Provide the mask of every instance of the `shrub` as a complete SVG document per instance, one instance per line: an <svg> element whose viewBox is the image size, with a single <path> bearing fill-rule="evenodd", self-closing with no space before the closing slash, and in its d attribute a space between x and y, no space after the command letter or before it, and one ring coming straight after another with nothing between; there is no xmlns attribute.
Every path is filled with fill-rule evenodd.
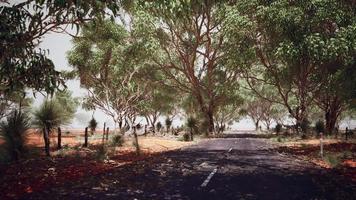
<svg viewBox="0 0 356 200"><path fill-rule="evenodd" d="M326 162L332 167L336 167L340 165L341 161L341 159L335 155L327 154L326 156L325 154L324 161Z"/></svg>
<svg viewBox="0 0 356 200"><path fill-rule="evenodd" d="M156 127L158 132L160 132L160 129L161 131L162 126L161 122L157 122Z"/></svg>
<svg viewBox="0 0 356 200"><path fill-rule="evenodd" d="M104 160L108 159L108 149L106 145L100 145L96 152L96 159L99 160Z"/></svg>
<svg viewBox="0 0 356 200"><path fill-rule="evenodd" d="M0 124L1 134L3 137L5 141L6 150L8 154L10 159L14 160L18 160L26 151L25 145L26 139L26 134L29 128L29 120L28 116L24 113L15 110L11 113L7 119L7 121Z"/></svg>
<svg viewBox="0 0 356 200"><path fill-rule="evenodd" d="M183 136L183 141L190 141L190 135L188 133L184 133Z"/></svg>
<svg viewBox="0 0 356 200"><path fill-rule="evenodd" d="M111 140L111 145L114 146L122 146L124 142L123 136L118 134L117 134L113 136Z"/></svg>
<svg viewBox="0 0 356 200"><path fill-rule="evenodd" d="M94 117L89 121L88 127L90 130L92 135L94 133L97 127L98 123L95 119Z"/></svg>
<svg viewBox="0 0 356 200"><path fill-rule="evenodd" d="M307 119L303 119L300 125L301 131L302 129L303 134L306 134L308 131L310 124L310 123Z"/></svg>
<svg viewBox="0 0 356 200"><path fill-rule="evenodd" d="M320 120L319 120L315 123L315 127L314 128L318 135L320 132L324 133L325 127L324 128L324 123Z"/></svg>
<svg viewBox="0 0 356 200"><path fill-rule="evenodd" d="M277 123L275 127L275 131L277 135L278 134L282 131L282 125L278 123Z"/></svg>

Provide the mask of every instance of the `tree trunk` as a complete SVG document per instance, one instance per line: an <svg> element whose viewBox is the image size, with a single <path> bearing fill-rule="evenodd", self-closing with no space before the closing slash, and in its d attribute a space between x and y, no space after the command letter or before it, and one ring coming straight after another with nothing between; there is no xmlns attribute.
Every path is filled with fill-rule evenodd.
<svg viewBox="0 0 356 200"><path fill-rule="evenodd" d="M138 141L138 137L136 132L136 128L134 125L133 130L133 131L135 142L134 140L136 149L136 154L139 155L140 153L140 149Z"/></svg>
<svg viewBox="0 0 356 200"><path fill-rule="evenodd" d="M327 134L331 134L335 128L338 116L339 116L341 108L341 103L337 96L336 98L333 98L329 104L327 105L329 105L326 110L325 113L325 126L326 132Z"/></svg>
<svg viewBox="0 0 356 200"><path fill-rule="evenodd" d="M214 123L213 112L209 111L208 110L207 116L208 114L208 124L209 122L208 127L208 133L211 134L214 132Z"/></svg>
<svg viewBox="0 0 356 200"><path fill-rule="evenodd" d="M191 141L193 141L193 128L190 129Z"/></svg>
<svg viewBox="0 0 356 200"><path fill-rule="evenodd" d="M85 128L85 133L84 137L85 137L84 147L88 147L88 127Z"/></svg>
<svg viewBox="0 0 356 200"><path fill-rule="evenodd" d="M259 120L255 121L255 130L258 131L259 127Z"/></svg>
<svg viewBox="0 0 356 200"><path fill-rule="evenodd" d="M43 132L45 147L45 152L46 156L50 156L50 142L49 135L49 131L46 127L45 129L44 127Z"/></svg>
<svg viewBox="0 0 356 200"><path fill-rule="evenodd" d="M58 150L62 148L61 143L61 138L62 140L61 135L62 137L61 133L61 129L62 128L58 127L57 132L58 136L57 134L58 137L57 142L58 142L57 147Z"/></svg>

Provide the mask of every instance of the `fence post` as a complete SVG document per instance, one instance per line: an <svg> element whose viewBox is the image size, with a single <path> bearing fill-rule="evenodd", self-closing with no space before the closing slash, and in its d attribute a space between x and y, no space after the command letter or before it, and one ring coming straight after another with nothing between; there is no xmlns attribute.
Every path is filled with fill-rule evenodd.
<svg viewBox="0 0 356 200"><path fill-rule="evenodd" d="M85 140L84 147L88 147L88 127L86 127L85 130Z"/></svg>
<svg viewBox="0 0 356 200"><path fill-rule="evenodd" d="M106 123L104 122L103 132L102 141L103 143L105 139L105 136L106 132L105 134L106 127Z"/></svg>
<svg viewBox="0 0 356 200"><path fill-rule="evenodd" d="M320 132L320 154L322 158L323 156L323 134L324 133Z"/></svg>
<svg viewBox="0 0 356 200"><path fill-rule="evenodd" d="M62 148L61 143L61 129L62 128L58 127L57 132L58 136L57 141L58 139L57 143L58 141L57 148L58 150Z"/></svg>
<svg viewBox="0 0 356 200"><path fill-rule="evenodd" d="M108 140L109 136L109 127L107 127L106 136L106 140Z"/></svg>

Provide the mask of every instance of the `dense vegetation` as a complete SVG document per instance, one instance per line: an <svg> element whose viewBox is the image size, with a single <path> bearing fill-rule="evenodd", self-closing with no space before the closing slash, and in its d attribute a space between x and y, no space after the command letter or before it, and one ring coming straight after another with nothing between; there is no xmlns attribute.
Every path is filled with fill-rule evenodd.
<svg viewBox="0 0 356 200"><path fill-rule="evenodd" d="M356 42L356 12L354 0L320 0L316 1L294 0L265 0L215 1L211 0L143 1L44 1L34 0L15 4L5 1L1 7L0 42L1 47L0 64L0 117L9 115L8 124L2 124L4 134L9 135L6 128L16 116L12 110L16 109L26 111L30 101L28 91L45 92L47 100L34 113L34 123L43 132L47 155L49 155L49 142L48 135L61 125L69 123L75 113L78 100L73 100L68 92L62 92L68 79L79 78L81 85L88 93L81 105L88 110L99 109L112 118L115 124L114 130L127 131L131 129L137 139L136 130L141 127L137 120L142 117L146 120L145 133L148 125L153 132L160 132L163 123L167 133L174 132L172 125L174 118L178 115L186 119L186 126L192 140L193 134L204 133L208 134L219 133L244 116L251 118L258 130L263 122L268 130L275 124L279 133L283 125L294 129L296 133L308 134L309 126L316 124L315 130L329 134L337 131L338 124L343 118L352 116L356 109L356 72L355 68ZM68 54L68 60L73 72L58 72L45 51L36 48L45 34L50 32L62 32L72 35L73 48ZM96 130L97 124L94 118L88 124L92 133ZM75 35L68 33L68 25L78 31ZM16 137L20 137L23 131L19 130ZM165 117L164 123L158 121Z"/></svg>

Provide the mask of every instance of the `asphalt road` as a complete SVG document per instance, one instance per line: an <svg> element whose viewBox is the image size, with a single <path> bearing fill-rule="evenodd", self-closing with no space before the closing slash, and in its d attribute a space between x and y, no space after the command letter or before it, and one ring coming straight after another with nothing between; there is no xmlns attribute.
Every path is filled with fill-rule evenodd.
<svg viewBox="0 0 356 200"><path fill-rule="evenodd" d="M310 163L286 155L282 155L275 151L267 139L257 138L252 135L231 135L231 138L212 139L178 151L168 152L154 158L119 167L113 170L94 177L84 178L78 181L56 186L46 191L32 194L24 199L246 199L274 199L341 199L345 200L356 199L356 188L354 183L342 176L329 171L325 171Z"/></svg>

